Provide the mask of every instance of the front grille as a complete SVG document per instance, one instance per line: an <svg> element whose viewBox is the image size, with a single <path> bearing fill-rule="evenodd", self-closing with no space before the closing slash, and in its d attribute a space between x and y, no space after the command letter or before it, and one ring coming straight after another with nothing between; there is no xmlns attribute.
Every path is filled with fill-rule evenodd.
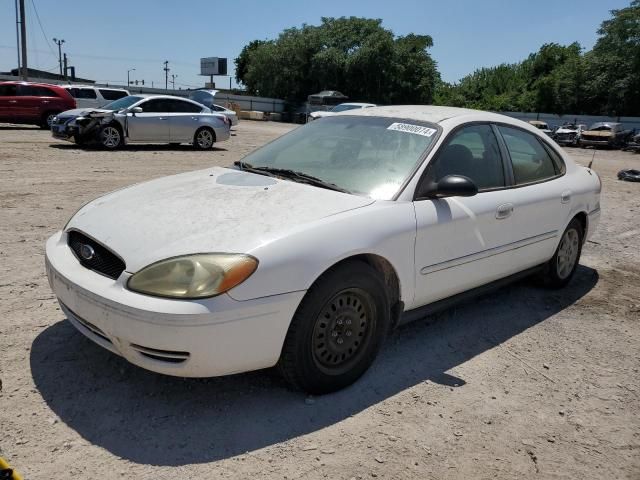
<svg viewBox="0 0 640 480"><path fill-rule="evenodd" d="M125 264L119 257L96 241L77 231L70 231L68 234L68 244L80 262L84 267L113 279L117 279L125 269Z"/></svg>
<svg viewBox="0 0 640 480"><path fill-rule="evenodd" d="M178 351L172 351L156 349L135 344L130 344L132 348L145 357L155 360L171 363L181 363L187 360L190 356L190 352Z"/></svg>

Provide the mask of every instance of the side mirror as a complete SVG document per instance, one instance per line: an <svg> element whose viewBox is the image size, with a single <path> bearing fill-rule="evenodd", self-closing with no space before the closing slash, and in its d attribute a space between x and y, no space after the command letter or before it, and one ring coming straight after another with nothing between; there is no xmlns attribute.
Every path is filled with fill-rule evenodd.
<svg viewBox="0 0 640 480"><path fill-rule="evenodd" d="M134 107L129 111L134 114L134 115L138 113L142 113L143 111L144 110L140 107Z"/></svg>
<svg viewBox="0 0 640 480"><path fill-rule="evenodd" d="M417 197L420 198L442 198L458 196L465 197L475 196L478 192L478 188L470 178L460 175L449 175L442 178L437 182L430 182L424 185L419 191Z"/></svg>

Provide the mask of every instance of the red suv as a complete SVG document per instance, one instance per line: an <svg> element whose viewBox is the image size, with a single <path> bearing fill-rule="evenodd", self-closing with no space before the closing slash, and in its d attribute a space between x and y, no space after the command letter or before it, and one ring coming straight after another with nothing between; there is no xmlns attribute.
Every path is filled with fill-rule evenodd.
<svg viewBox="0 0 640 480"><path fill-rule="evenodd" d="M8 82L0 82L0 122L40 125L44 129L49 129L53 118L60 112L76 108L76 101L67 90L57 85L12 81Z"/></svg>

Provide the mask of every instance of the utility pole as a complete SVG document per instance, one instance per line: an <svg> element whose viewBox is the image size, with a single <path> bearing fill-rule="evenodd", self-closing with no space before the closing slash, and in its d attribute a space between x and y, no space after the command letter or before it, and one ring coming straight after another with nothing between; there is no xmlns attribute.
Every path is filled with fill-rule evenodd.
<svg viewBox="0 0 640 480"><path fill-rule="evenodd" d="M17 54L17 58L18 64L17 62L18 73L20 73L21 67L20 45L20 41L19 24L20 24L18 12L18 0L15 0L15 6L16 28L16 40Z"/></svg>
<svg viewBox="0 0 640 480"><path fill-rule="evenodd" d="M170 70L168 67L168 61L165 61L164 64L165 65L163 70L165 71L165 90L169 89L168 88L168 73Z"/></svg>
<svg viewBox="0 0 640 480"><path fill-rule="evenodd" d="M66 40L62 39L53 38L54 44L55 42L58 46L59 56L59 62L60 76L62 77L66 74L66 70L64 71L65 73L63 73L63 65L62 58L61 45L66 42L64 41Z"/></svg>
<svg viewBox="0 0 640 480"><path fill-rule="evenodd" d="M28 70L27 53L26 32L25 9L24 0L19 0L20 10L21 51L22 61L22 77L24 81L28 81Z"/></svg>
<svg viewBox="0 0 640 480"><path fill-rule="evenodd" d="M175 89L175 78L179 77L178 76L177 74L173 74L171 75L172 79L172 87L174 91Z"/></svg>
<svg viewBox="0 0 640 480"><path fill-rule="evenodd" d="M65 52L63 55L64 73L64 80L67 81L68 62L67 55Z"/></svg>

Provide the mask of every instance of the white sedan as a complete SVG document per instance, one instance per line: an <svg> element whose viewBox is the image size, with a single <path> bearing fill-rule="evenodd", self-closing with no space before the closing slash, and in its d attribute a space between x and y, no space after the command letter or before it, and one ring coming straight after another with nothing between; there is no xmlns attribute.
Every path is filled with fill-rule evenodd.
<svg viewBox="0 0 640 480"><path fill-rule="evenodd" d="M216 167L154 180L114 192L84 205L46 244L46 265L50 284L71 324L93 341L134 364L159 373L189 377L216 376L276 366L293 385L312 393L330 392L352 383L370 366L389 330L483 286L537 273L553 288L568 284L579 262L582 245L596 227L600 216L600 180L593 170L578 165L542 132L522 121L493 113L444 107L404 106L358 109L300 127L246 156L232 168Z"/></svg>

